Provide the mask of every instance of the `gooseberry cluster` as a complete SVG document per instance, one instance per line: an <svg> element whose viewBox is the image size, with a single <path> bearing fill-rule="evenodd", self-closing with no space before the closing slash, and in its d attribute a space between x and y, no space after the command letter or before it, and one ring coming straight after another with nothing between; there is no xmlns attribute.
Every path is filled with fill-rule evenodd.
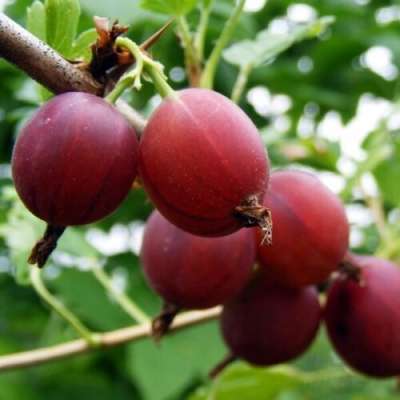
<svg viewBox="0 0 400 400"><path fill-rule="evenodd" d="M222 305L221 331L233 358L238 357L257 365L272 365L290 360L302 354L311 344L324 318L333 347L351 367L373 376L392 376L400 374L400 272L393 264L375 258L347 255L349 228L342 203L311 174L294 170L276 171L270 174L268 156L255 126L242 110L225 97L211 90L191 88L169 94L155 111L140 138L119 112L106 100L85 93L66 93L57 96L41 107L21 131L13 152L12 171L17 192L29 210L48 224L45 234L32 251L30 262L43 266L66 227L94 222L113 212L125 198L137 176L157 209L149 219L144 237L141 257L144 273L150 285L165 301L164 308L153 324L154 335L161 338L176 314L182 309L199 309ZM330 281L326 305L322 310L316 286Z"/></svg>
<svg viewBox="0 0 400 400"><path fill-rule="evenodd" d="M148 194L161 213L178 226L190 232L210 236L219 236L237 231L240 227L260 225L270 235L269 212L260 205L268 181L269 169L267 154L255 126L240 108L218 93L203 89L187 89L168 97L154 113L139 142L136 133L114 107L102 99L89 94L71 92L57 96L41 107L21 131L13 152L12 169L15 186L23 202L32 213L48 223L47 231L32 253L31 262L43 265L65 227L90 223L100 219L114 211L126 196L138 172Z"/></svg>

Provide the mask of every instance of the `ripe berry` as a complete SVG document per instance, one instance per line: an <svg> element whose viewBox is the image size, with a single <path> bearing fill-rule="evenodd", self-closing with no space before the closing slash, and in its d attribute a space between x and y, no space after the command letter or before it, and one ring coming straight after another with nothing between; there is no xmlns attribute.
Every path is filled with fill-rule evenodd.
<svg viewBox="0 0 400 400"><path fill-rule="evenodd" d="M55 226L63 226L87 224L102 218L115 210L127 194L137 173L138 143L134 129L129 126L122 115L102 99L86 93L71 92L56 96L42 107L23 128L15 145L12 161L12 173L17 192L28 209L36 216Z"/></svg>
<svg viewBox="0 0 400 400"><path fill-rule="evenodd" d="M269 228L266 210L260 208L258 203L262 198L267 186L269 174L268 158L261 139L255 126L242 110L225 97L210 90L192 88L177 92L175 97L168 97L153 114L143 134L140 145L140 163L139 172L150 198L161 213L174 224L191 233L207 236L219 236L234 232L242 226L262 224L267 231Z"/></svg>
<svg viewBox="0 0 400 400"><path fill-rule="evenodd" d="M400 375L400 271L399 267L387 261L373 257L358 256L353 258L353 262L361 268L360 281L341 277L335 281L329 291L324 316L329 336L336 351L351 367L365 374L378 377L387 377Z"/></svg>
<svg viewBox="0 0 400 400"><path fill-rule="evenodd" d="M241 358L253 364L266 366L288 361L302 354L311 344L318 330L321 316L321 311L317 291L312 287L297 289L286 288L269 285L263 279L252 282L238 297L225 304L221 318L221 327L224 339L234 356Z"/></svg>
<svg viewBox="0 0 400 400"><path fill-rule="evenodd" d="M270 186L263 204L271 210L274 226L273 242L271 247L258 246L258 258L266 275L271 279L282 285L290 287L299 287L307 285L320 283L327 279L331 272L338 268L338 264L342 261L348 246L349 228L344 209L338 198L332 193L314 176L308 173L298 171L289 170L275 172L271 175ZM255 240L259 243L262 232L257 232Z"/></svg>
<svg viewBox="0 0 400 400"><path fill-rule="evenodd" d="M141 256L144 273L150 285L165 301L181 308L194 309L208 308L223 303L238 293L248 281L255 261L255 247L251 231L242 229L230 235L216 238L210 238L195 236L180 229L169 222L158 212L154 211L148 221L143 242Z"/></svg>
<svg viewBox="0 0 400 400"><path fill-rule="evenodd" d="M138 144L135 130L130 127L122 115L109 104L102 99L86 93L71 92L58 95L44 105L39 110L22 129L15 146L12 159L12 173L16 189L25 206L35 215L48 223L44 236L35 246L29 259L30 264L37 263L39 267L43 266L55 247L66 226L87 224L100 219L114 211L128 193L137 174Z"/></svg>

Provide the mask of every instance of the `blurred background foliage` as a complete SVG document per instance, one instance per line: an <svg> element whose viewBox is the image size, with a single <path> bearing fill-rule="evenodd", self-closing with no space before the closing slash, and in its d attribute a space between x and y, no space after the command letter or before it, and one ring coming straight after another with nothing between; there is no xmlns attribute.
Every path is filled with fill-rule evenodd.
<svg viewBox="0 0 400 400"><path fill-rule="evenodd" d="M273 168L293 166L312 170L345 201L351 228L351 246L354 251L382 256L400 262L400 106L399 102L400 32L400 1L372 0L248 0L232 43L256 37L257 33L266 28L274 34L286 34L292 22L310 22L321 16L333 16L336 20L319 38L295 44L281 54L254 68L240 104L258 126L268 148ZM323 331L313 347L305 356L292 364L258 370L243 363L236 363L213 382L208 381L207 372L226 352L219 336L217 322L211 322L169 335L159 346L147 339L112 350L90 354L34 368L0 374L0 400L70 399L204 400L208 399L279 400L322 399L382 400L399 399L400 392L395 380L379 381L368 379L349 371L331 350ZM42 303L29 285L26 257L30 247L43 230L43 223L28 214L18 200L12 188L9 165L13 143L19 127L38 106L43 93L35 83L5 61L0 61L0 355L61 342L75 337L71 329ZM158 311L160 300L148 290L141 273L138 254L143 226L151 208L143 192L135 190L112 216L94 225L68 231L45 271L46 283L91 329L101 331L127 326L133 322L113 301L96 279L91 268L94 263L104 265L115 287L129 295L151 316ZM141 8L136 0L81 0L82 13L77 28L78 33L93 28L92 15L107 16L130 26L129 36L140 43L167 21L168 16ZM152 50L152 54L163 63L175 89L187 86L183 65L183 53L172 28ZM206 42L206 55L210 51L233 7L231 0L218 0L214 5ZM225 53L226 59L220 63L215 84L217 90L229 96L239 71L234 59ZM126 99L147 116L160 100L150 85L145 85L141 92L126 94ZM30 0L0 1L1 10L25 26ZM187 17L193 28L199 18L195 8ZM144 1L150 8L159 2Z"/></svg>

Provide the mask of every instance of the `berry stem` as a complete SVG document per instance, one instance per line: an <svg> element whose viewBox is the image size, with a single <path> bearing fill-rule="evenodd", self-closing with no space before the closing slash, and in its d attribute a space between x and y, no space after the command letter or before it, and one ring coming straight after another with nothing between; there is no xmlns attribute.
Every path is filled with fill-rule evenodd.
<svg viewBox="0 0 400 400"><path fill-rule="evenodd" d="M146 67L146 71L149 75L151 78L154 85L160 96L164 98L167 97L173 98L177 98L177 94L167 82L163 73L161 73L158 69Z"/></svg>
<svg viewBox="0 0 400 400"><path fill-rule="evenodd" d="M164 302L162 309L160 313L152 322L152 336L157 343L169 330L172 323L174 319L181 309L181 308L173 304L166 302Z"/></svg>
<svg viewBox="0 0 400 400"><path fill-rule="evenodd" d="M66 321L70 324L79 335L92 347L96 347L99 343L97 335L93 333L87 328L83 324L65 305L54 296L50 293L44 284L41 275L41 270L37 267L32 267L30 273L30 279L33 287L39 296L55 311Z"/></svg>
<svg viewBox="0 0 400 400"><path fill-rule="evenodd" d="M200 84L201 87L210 89L213 87L214 79L218 63L220 59L223 50L228 43L232 36L234 32L238 22L243 10L245 4L245 0L239 0L239 1L234 11L226 23L225 27L216 43L216 44L205 66L204 72L203 72Z"/></svg>
<svg viewBox="0 0 400 400"><path fill-rule="evenodd" d="M220 373L227 367L238 359L236 356L230 353L209 372L209 376L211 380L217 378Z"/></svg>
<svg viewBox="0 0 400 400"><path fill-rule="evenodd" d="M142 86L141 79L143 74L147 74L151 78L156 89L162 97L176 97L174 90L167 84L167 78L163 72L163 66L162 64L151 59L138 45L128 38L124 37L118 37L115 42L116 46L124 47L131 53L136 62L135 67L130 71L123 75L117 83L112 91L106 96L106 100L111 103L114 104L126 89L132 86L137 90L140 90Z"/></svg>
<svg viewBox="0 0 400 400"><path fill-rule="evenodd" d="M123 93L123 92L133 85L133 80L127 79L126 80L126 76L123 76L118 82L113 89L105 98L105 100L109 102L111 104L115 104L116 102Z"/></svg>
<svg viewBox="0 0 400 400"><path fill-rule="evenodd" d="M107 273L99 266L95 266L91 269L95 277L112 296L117 303L121 306L121 308L137 322L142 324L150 322L150 318L142 311L138 305L134 302L124 293L120 291L114 286L112 281Z"/></svg>
<svg viewBox="0 0 400 400"><path fill-rule="evenodd" d="M43 267L52 253L56 247L59 239L65 230L67 228L52 225L48 224L44 233L43 238L38 241L33 248L28 260L29 264L37 264L39 268Z"/></svg>

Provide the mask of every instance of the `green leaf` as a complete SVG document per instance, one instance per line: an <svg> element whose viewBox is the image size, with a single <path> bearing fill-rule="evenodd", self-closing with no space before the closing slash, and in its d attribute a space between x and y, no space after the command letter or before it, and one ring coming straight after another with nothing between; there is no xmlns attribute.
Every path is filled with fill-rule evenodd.
<svg viewBox="0 0 400 400"><path fill-rule="evenodd" d="M400 143L394 149L390 157L386 158L383 162L378 165L373 172L374 175L377 181L378 186L383 196L384 200L388 203L393 206L400 207L400 185L394 182L400 182Z"/></svg>
<svg viewBox="0 0 400 400"><path fill-rule="evenodd" d="M186 329L167 336L157 345L151 340L144 340L133 344L129 346L128 354L129 370L132 377L138 385L146 400L183 399L182 392L188 389L188 385L198 382L204 379L211 368L223 358L225 350L218 332L218 327L215 321ZM247 397L233 397L230 399L247 399Z"/></svg>
<svg viewBox="0 0 400 400"><path fill-rule="evenodd" d="M81 0L81 5L82 9L86 15L97 15L110 18L112 20L118 19L121 24L130 24L134 23L135 28L139 26L156 31L165 21L165 16L156 16L146 11L141 10L139 7L139 0L118 0L118 3L108 0Z"/></svg>
<svg viewBox="0 0 400 400"><path fill-rule="evenodd" d="M281 34L271 33L268 28L258 33L255 40L244 40L234 44L224 51L223 55L226 61L232 64L242 67L248 65L252 65L255 67L270 61L297 42L318 36L335 20L331 17L324 17L308 24L298 25L293 26L287 34Z"/></svg>
<svg viewBox="0 0 400 400"><path fill-rule="evenodd" d="M46 102L47 101L51 98L52 98L54 94L49 90L45 87L41 85L38 84L38 87L40 99L42 103Z"/></svg>
<svg viewBox="0 0 400 400"><path fill-rule="evenodd" d="M90 61L92 53L91 52L91 45L96 42L97 34L96 30L93 28L82 32L74 42L72 48L70 56L73 59L81 59L86 62Z"/></svg>
<svg viewBox="0 0 400 400"><path fill-rule="evenodd" d="M240 362L232 365L225 370L223 372L208 389L201 389L192 396L189 400L205 400L209 399L222 400L238 399L255 400L264 400L275 399L281 392L292 389L307 382L307 376L303 373L291 367L285 365L272 368L256 368L244 363Z"/></svg>
<svg viewBox="0 0 400 400"><path fill-rule="evenodd" d="M30 266L28 265L27 260L33 246L43 233L44 229L44 223L32 215L24 206L18 198L14 188L8 187L3 189L2 198L13 203L8 213L6 222L0 225L0 235L6 243L9 250L9 254L12 266L15 272L15 277L18 284L25 285L30 284L29 271Z"/></svg>
<svg viewBox="0 0 400 400"><path fill-rule="evenodd" d="M129 324L131 320L119 307L116 303L111 301L105 290L98 282L90 271L85 272L74 269L63 269L58 278L47 283L69 308L92 328L96 330L103 331L120 328Z"/></svg>
<svg viewBox="0 0 400 400"><path fill-rule="evenodd" d="M47 43L66 57L70 56L71 51L75 37L76 37L78 24L80 15L80 5L79 0L46 0L45 3L47 32Z"/></svg>
<svg viewBox="0 0 400 400"><path fill-rule="evenodd" d="M27 9L27 23L26 25L28 30L37 37L43 41L46 41L46 15L45 8L42 2L37 0Z"/></svg>
<svg viewBox="0 0 400 400"><path fill-rule="evenodd" d="M142 0L140 4L142 8L146 9L150 11L156 12L169 15L180 16L184 15L188 13L196 6L197 2L196 0Z"/></svg>
<svg viewBox="0 0 400 400"><path fill-rule="evenodd" d="M86 257L96 259L99 255L97 251L88 243L85 237L85 231L81 228L73 227L69 227L65 231L60 240L56 249L62 251L74 256L80 257Z"/></svg>
<svg viewBox="0 0 400 400"><path fill-rule="evenodd" d="M201 5L201 7L206 9L209 8L212 4L214 0L202 0Z"/></svg>
<svg viewBox="0 0 400 400"><path fill-rule="evenodd" d="M32 3L31 7L27 8L27 28L30 32L43 41L47 43L47 32L46 15L46 11L45 7L41 1L37 0ZM39 96L41 102L45 102L52 97L52 93L47 89L40 84L36 84L36 89Z"/></svg>
<svg viewBox="0 0 400 400"><path fill-rule="evenodd" d="M371 171L379 171L378 167L387 160L393 157L393 146L388 139L389 138L388 133L385 128L378 128L369 135L364 142L363 146L367 153L366 159L360 162L352 176L348 179L344 188L341 193L342 200L349 201L353 190L358 184L364 174ZM378 184L384 182L377 177ZM390 193L391 189L389 189Z"/></svg>

